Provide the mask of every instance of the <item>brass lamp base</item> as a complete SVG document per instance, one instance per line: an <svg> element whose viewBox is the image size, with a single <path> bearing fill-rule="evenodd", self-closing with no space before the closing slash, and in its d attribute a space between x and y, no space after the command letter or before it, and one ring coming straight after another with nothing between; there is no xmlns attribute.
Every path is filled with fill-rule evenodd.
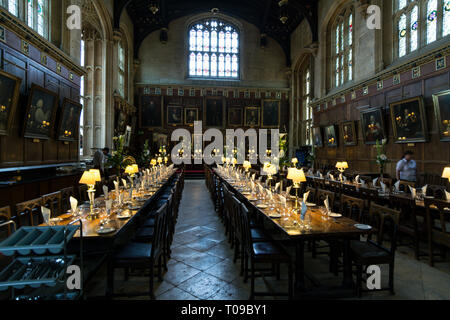
<svg viewBox="0 0 450 320"><path fill-rule="evenodd" d="M91 221L94 220L98 219L98 213L97 215L94 211L94 205L95 191L97 191L93 188L89 188L88 192L88 196L90 201L90 212L88 216L87 215L87 219Z"/></svg>

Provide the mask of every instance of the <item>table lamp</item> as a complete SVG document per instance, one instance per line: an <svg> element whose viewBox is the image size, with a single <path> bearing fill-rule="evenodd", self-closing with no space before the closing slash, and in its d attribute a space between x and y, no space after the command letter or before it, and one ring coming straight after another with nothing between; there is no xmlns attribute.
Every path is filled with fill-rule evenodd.
<svg viewBox="0 0 450 320"><path fill-rule="evenodd" d="M237 166L237 160L238 159L234 158L233 157L232 162L233 167L235 167L236 164Z"/></svg>
<svg viewBox="0 0 450 320"><path fill-rule="evenodd" d="M248 171L250 170L252 166L250 162L248 161L244 161L243 165L243 169L244 168L246 172L250 172Z"/></svg>
<svg viewBox="0 0 450 320"><path fill-rule="evenodd" d="M296 167L298 163L298 159L297 158L293 158L291 161L294 167Z"/></svg>
<svg viewBox="0 0 450 320"><path fill-rule="evenodd" d="M126 167L125 172L125 173L129 175L131 180L131 188L133 188L134 182L133 184L133 179L135 176L135 174L139 172L139 168L137 164L133 164Z"/></svg>
<svg viewBox="0 0 450 320"><path fill-rule="evenodd" d="M275 165L269 163L265 163L264 166L263 171L268 175L267 182L270 188L270 182L273 178L271 177L277 173L277 169Z"/></svg>
<svg viewBox="0 0 450 320"><path fill-rule="evenodd" d="M336 168L342 173L344 173L346 169L350 168L349 167L347 162L339 162L336 164Z"/></svg>
<svg viewBox="0 0 450 320"><path fill-rule="evenodd" d="M298 203L298 189L300 189L301 182L302 183L307 181L304 171L302 170L304 169L290 168L289 167L288 172L287 179L292 180L294 184L295 185L293 187L296 191L295 203L294 212L298 212L300 209Z"/></svg>
<svg viewBox="0 0 450 320"><path fill-rule="evenodd" d="M446 167L443 172L442 177L443 178L449 179L449 183L450 181L450 167Z"/></svg>
<svg viewBox="0 0 450 320"><path fill-rule="evenodd" d="M164 156L164 162L167 166L169 160L170 159L166 156L165 158Z"/></svg>
<svg viewBox="0 0 450 320"><path fill-rule="evenodd" d="M160 166L163 162L163 158L162 157L158 157L157 161Z"/></svg>
<svg viewBox="0 0 450 320"><path fill-rule="evenodd" d="M100 172L98 169L92 169L84 172L79 182L80 184L84 184L88 185L88 195L90 202L90 218L94 219L95 218L94 209L93 211L94 206L95 192L95 186L96 182L100 182L101 181L101 177Z"/></svg>
<svg viewBox="0 0 450 320"><path fill-rule="evenodd" d="M150 164L154 167L157 165L157 160L156 159L152 159Z"/></svg>

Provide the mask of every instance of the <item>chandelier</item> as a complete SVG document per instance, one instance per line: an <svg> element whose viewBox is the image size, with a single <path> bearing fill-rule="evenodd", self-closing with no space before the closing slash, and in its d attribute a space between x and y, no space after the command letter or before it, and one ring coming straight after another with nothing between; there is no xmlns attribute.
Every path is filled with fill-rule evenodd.
<svg viewBox="0 0 450 320"><path fill-rule="evenodd" d="M157 1L155 2L151 2L149 8L153 15L155 15L159 10L159 6Z"/></svg>
<svg viewBox="0 0 450 320"><path fill-rule="evenodd" d="M280 0L278 3L278 4L280 8L280 18L279 18L282 23L285 24L289 18L288 15L287 5L289 1L287 0Z"/></svg>

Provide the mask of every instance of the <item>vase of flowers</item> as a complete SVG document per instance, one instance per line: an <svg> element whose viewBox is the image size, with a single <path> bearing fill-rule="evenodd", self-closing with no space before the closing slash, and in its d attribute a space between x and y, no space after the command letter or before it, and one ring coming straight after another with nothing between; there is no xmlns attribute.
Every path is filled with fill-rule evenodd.
<svg viewBox="0 0 450 320"><path fill-rule="evenodd" d="M133 157L131 157L126 154L124 145L125 141L125 135L121 135L113 138L114 146L115 150L112 152L112 156L108 160L107 164L113 168L115 168L117 173L117 177L121 177L121 172L129 165L135 164L136 162Z"/></svg>
<svg viewBox="0 0 450 320"><path fill-rule="evenodd" d="M377 150L376 163L378 164L380 171L380 175L382 179L384 176L385 166L388 161L388 159L386 153L386 148L387 140L383 139L380 144L379 140L376 141L376 146L375 146Z"/></svg>

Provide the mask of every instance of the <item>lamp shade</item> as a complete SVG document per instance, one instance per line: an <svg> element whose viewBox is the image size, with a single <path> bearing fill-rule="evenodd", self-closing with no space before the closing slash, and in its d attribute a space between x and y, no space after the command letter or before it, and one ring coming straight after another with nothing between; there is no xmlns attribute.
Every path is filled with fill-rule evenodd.
<svg viewBox="0 0 450 320"><path fill-rule="evenodd" d="M81 184L91 185L95 185L95 183L101 181L101 177L100 172L98 169L92 169L88 171L86 171L84 172L79 182Z"/></svg>
<svg viewBox="0 0 450 320"><path fill-rule="evenodd" d="M128 174L135 174L139 172L139 168L137 164L135 164L133 165L127 166L125 170L125 173Z"/></svg>
<svg viewBox="0 0 450 320"><path fill-rule="evenodd" d="M157 161L160 165L163 161L163 158L162 157L158 157Z"/></svg>
<svg viewBox="0 0 450 320"><path fill-rule="evenodd" d="M342 162L342 168L344 169L348 169L349 167L348 163L346 162Z"/></svg>
<svg viewBox="0 0 450 320"><path fill-rule="evenodd" d="M269 163L265 163L264 166L263 170L265 174L269 175L273 175L277 174L277 167L274 165Z"/></svg>
<svg viewBox="0 0 450 320"><path fill-rule="evenodd" d="M298 163L298 159L296 158L294 158L290 161L295 165Z"/></svg>
<svg viewBox="0 0 450 320"><path fill-rule="evenodd" d="M251 169L252 166L250 162L248 161L244 161L243 165L244 169L248 170Z"/></svg>
<svg viewBox="0 0 450 320"><path fill-rule="evenodd" d="M450 182L450 167L446 167L443 172L442 177L442 178L446 178L449 179Z"/></svg>
<svg viewBox="0 0 450 320"><path fill-rule="evenodd" d="M295 183L299 183L306 182L307 180L304 172L303 169L289 168L288 170L288 174L287 179L291 180Z"/></svg>
<svg viewBox="0 0 450 320"><path fill-rule="evenodd" d="M156 159L152 159L151 161L151 165L154 166L158 165L157 164L157 160Z"/></svg>

